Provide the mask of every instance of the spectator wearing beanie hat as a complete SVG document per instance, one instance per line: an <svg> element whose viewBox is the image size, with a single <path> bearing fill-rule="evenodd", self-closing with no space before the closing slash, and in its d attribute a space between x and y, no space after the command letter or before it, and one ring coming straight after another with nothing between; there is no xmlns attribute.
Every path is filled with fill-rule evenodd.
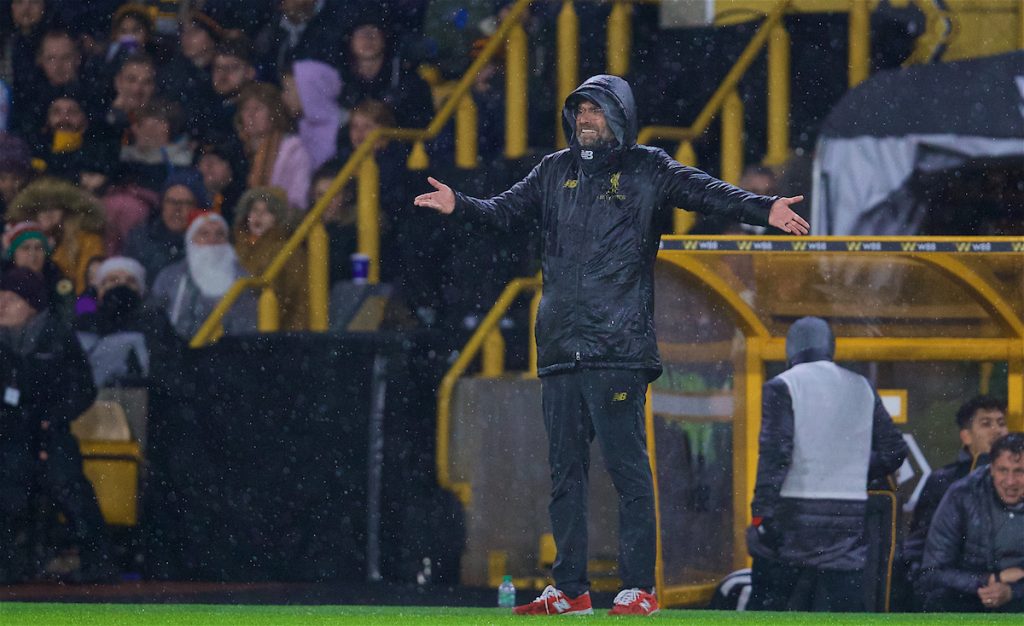
<svg viewBox="0 0 1024 626"><path fill-rule="evenodd" d="M15 199L9 209L7 217L9 221L20 221L31 220L39 222L47 236L55 242L51 259L73 282L75 293L81 293L87 287L86 274L88 261L95 256L105 254L103 236L105 225L102 205L92 196L66 181L50 177L42 177L26 187Z"/></svg>
<svg viewBox="0 0 1024 626"><path fill-rule="evenodd" d="M5 366L1 383L7 391L4 406L4 439L29 453L20 467L12 469L10 457L6 454L0 459L5 484L15 479L25 491L33 484L56 503L67 521L67 527L78 549L81 565L77 579L85 583L111 580L115 573L110 563L106 529L92 487L83 474L81 454L68 426L91 405L97 395L90 370L82 350L71 329L48 314L46 288L39 274L23 268L13 268L0 275L0 360ZM4 514L4 531L10 534L32 531L26 525L32 516L19 516L0 510Z"/></svg>
<svg viewBox="0 0 1024 626"><path fill-rule="evenodd" d="M73 284L51 260L52 244L38 222L24 221L9 225L2 238L3 248L2 265L4 269L20 268L32 271L41 276L47 290L50 312L57 320L69 324L74 315L75 297Z"/></svg>
<svg viewBox="0 0 1024 626"><path fill-rule="evenodd" d="M2 240L3 246L4 260L12 260L15 253L22 244L30 240L37 240L43 253L42 258L47 258L52 251L52 243L42 230L41 224L34 221L22 221L8 226L4 232ZM40 259L38 268L31 268L40 273L42 263Z"/></svg>
<svg viewBox="0 0 1024 626"><path fill-rule="evenodd" d="M97 269L95 281L98 289L98 294L101 298L105 292L116 286L125 285L138 292L139 296L144 296L146 292L146 272L142 265L134 259L128 257L116 256L104 260Z"/></svg>
<svg viewBox="0 0 1024 626"><path fill-rule="evenodd" d="M0 318L0 327L10 328L19 327L37 314L47 309L48 305L48 298L46 286L40 275L24 268L15 267L4 272L0 279L0 292L8 292L17 296L32 312L27 312L10 308L17 307L18 303L7 300L0 307L4 311ZM18 310L12 314L10 310Z"/></svg>
<svg viewBox="0 0 1024 626"><path fill-rule="evenodd" d="M186 258L163 269L154 282L149 301L154 306L164 311L179 337L187 341L193 337L234 282L249 275L239 263L234 249L228 241L228 227L222 216L208 211L194 214L185 235ZM242 334L256 332L257 299L253 291L246 289L224 317L223 324L225 334Z"/></svg>
<svg viewBox="0 0 1024 626"><path fill-rule="evenodd" d="M75 326L79 340L87 353L96 385L100 387L119 385L147 385L152 390L162 390L168 393L180 393L182 341L178 338L163 312L142 305L146 287L145 270L136 260L125 257L112 257L103 262L97 271L99 306L98 311L77 318Z"/></svg>

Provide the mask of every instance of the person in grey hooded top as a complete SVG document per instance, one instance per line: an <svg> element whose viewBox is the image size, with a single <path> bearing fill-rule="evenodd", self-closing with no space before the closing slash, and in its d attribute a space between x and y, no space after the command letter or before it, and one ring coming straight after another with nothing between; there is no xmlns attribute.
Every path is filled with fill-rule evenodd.
<svg viewBox="0 0 1024 626"><path fill-rule="evenodd" d="M864 611L863 572L868 552L864 537L868 482L895 472L907 456L908 448L872 386L865 378L834 363L835 339L826 320L804 316L790 327L786 342L788 370L766 382L763 388L759 461L752 508L753 533L748 533L748 548L755 557L752 575L753 592L748 608L755 610L791 610Z"/></svg>
<svg viewBox="0 0 1024 626"><path fill-rule="evenodd" d="M553 486L550 512L557 551L553 572L555 583L535 602L516 609L521 613L591 613L588 591L586 509L589 445L596 434L620 498L620 573L624 588L612 609L617 613L651 613L658 607L653 597L655 549L653 490L643 422L646 385L662 372L653 323L654 264L662 234L670 231L675 206L759 225L772 225L794 235L807 234L808 224L789 207L802 199L756 196L675 161L661 149L637 144L637 111L630 86L618 76L600 75L588 79L564 101L563 126L570 148L546 156L527 177L500 195L484 200L458 193L432 177L427 180L436 190L416 197L415 203L459 218L483 221L507 230L532 217L541 224L544 290L535 327Z"/></svg>

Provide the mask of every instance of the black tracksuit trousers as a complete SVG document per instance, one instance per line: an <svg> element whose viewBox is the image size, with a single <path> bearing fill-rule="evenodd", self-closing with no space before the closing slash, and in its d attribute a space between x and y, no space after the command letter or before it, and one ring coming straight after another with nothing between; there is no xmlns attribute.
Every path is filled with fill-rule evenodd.
<svg viewBox="0 0 1024 626"><path fill-rule="evenodd" d="M624 588L654 588L656 538L653 483L645 436L645 400L647 373L640 370L576 369L542 378L543 413L549 440L549 460L552 482L551 500L549 508L557 555L553 568L554 585L572 598L589 590L588 566L588 474L590 462L590 445L595 435L618 495L619 509L619 572Z"/></svg>

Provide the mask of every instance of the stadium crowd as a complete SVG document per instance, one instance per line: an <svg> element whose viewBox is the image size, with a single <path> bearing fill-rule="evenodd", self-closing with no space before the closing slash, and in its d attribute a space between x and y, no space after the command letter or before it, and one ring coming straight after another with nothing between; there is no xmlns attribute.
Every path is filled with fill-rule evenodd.
<svg viewBox="0 0 1024 626"><path fill-rule="evenodd" d="M134 383L174 390L186 344L236 279L262 272L355 149L378 127L424 127L433 117L435 99L416 69L423 59L436 63L445 79L460 77L509 2L310 0L154 0L126 3L116 0L6 0L0 4L0 210L4 222L0 287L0 371L4 378L3 422L20 428L0 438L0 584L38 577L39 564L23 557L25 529L34 523L25 485L36 484L53 499L68 522L81 562L75 581L102 581L116 578L105 527L69 426L93 401L97 388ZM1019 435L1006 435L1004 403L984 397L966 403L956 419L964 449L956 463L934 475L925 488L906 543L906 581L918 591L913 607L944 610L1022 610L1024 599L1024 452ZM431 215L410 206L415 189L405 166L409 147L382 141L374 150L381 173L381 272L422 326L479 317L479 306L445 279L450 243ZM355 192L350 186L336 197L323 218L330 242L331 284L352 279L350 255L356 248ZM480 113L480 153L485 160L500 155L503 128L501 62L484 69L472 89ZM276 285L282 330L302 331L308 319L304 252L292 255ZM249 293L240 298L224 320L227 334L256 333L256 295ZM780 184L770 170L751 168L741 186L770 195ZM427 146L432 156L451 156L452 129ZM533 17L552 22L558 3L541 3ZM729 224L705 224L705 232L728 231ZM533 92L550 98L550 84ZM542 57L531 79L544 74ZM542 44L530 53L544 57Z"/></svg>
<svg viewBox="0 0 1024 626"><path fill-rule="evenodd" d="M98 387L149 385L151 394L180 385L180 360L186 344L236 278L262 272L356 147L379 126L423 127L434 117L431 89L417 74L406 43L430 41L425 3L298 0L163 2L10 0L0 3L0 212L3 218L2 350L5 387L4 424L18 424L15 433L4 427L2 458L4 474L0 580L35 579L43 567L28 558L35 492L48 496L68 521L81 564L73 580L107 580L115 576L106 530L69 424L91 405ZM385 182L383 200L384 279L402 289L405 274L416 278L413 295L441 293L435 272L420 255L404 251L401 239L415 234L397 218L409 198L405 146L381 142L376 155ZM348 188L323 217L330 240L331 282L349 280L356 239L354 197ZM277 284L283 331L304 330L307 324L306 263L302 250L291 258ZM247 293L224 320L228 335L256 332L256 297ZM453 58L468 56L478 33L473 22L471 37L446 43ZM426 320L434 322L433 300L418 308ZM434 32L448 32L448 22L434 19Z"/></svg>

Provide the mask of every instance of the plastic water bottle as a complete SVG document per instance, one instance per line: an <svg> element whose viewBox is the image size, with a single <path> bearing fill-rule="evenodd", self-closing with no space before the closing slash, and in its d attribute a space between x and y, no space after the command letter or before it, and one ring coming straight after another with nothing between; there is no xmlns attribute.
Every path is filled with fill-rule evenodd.
<svg viewBox="0 0 1024 626"><path fill-rule="evenodd" d="M516 591L510 575L505 575L498 589L498 607L504 609L512 609L515 605L515 597Z"/></svg>

